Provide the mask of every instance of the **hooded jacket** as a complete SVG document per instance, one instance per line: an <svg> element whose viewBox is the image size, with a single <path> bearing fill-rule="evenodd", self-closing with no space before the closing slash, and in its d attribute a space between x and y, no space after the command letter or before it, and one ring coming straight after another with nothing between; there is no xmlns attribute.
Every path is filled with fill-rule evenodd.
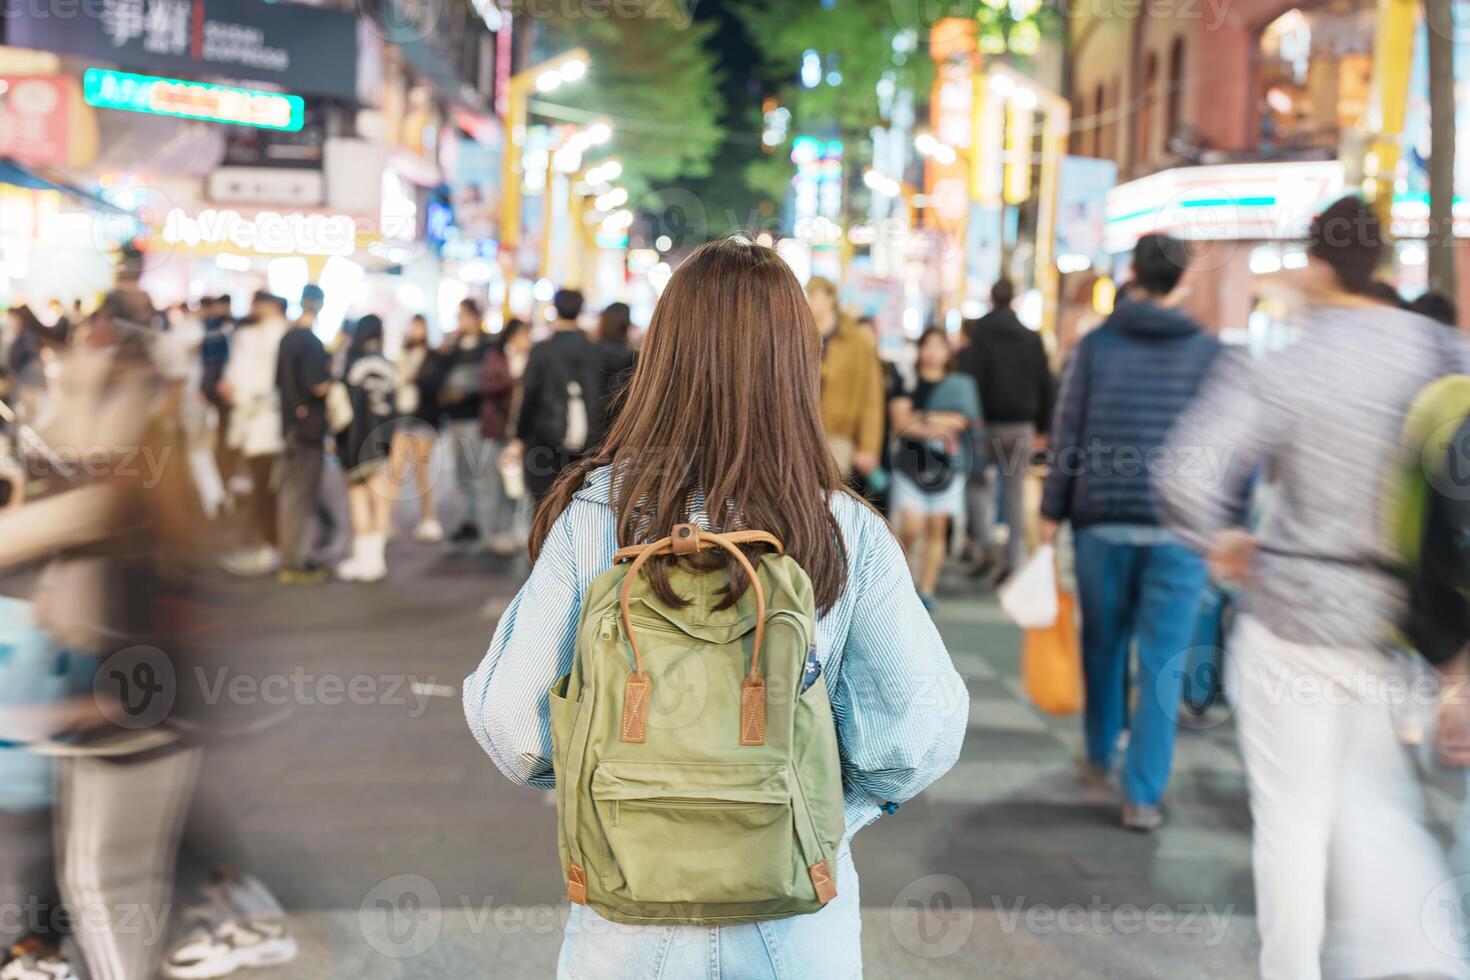
<svg viewBox="0 0 1470 980"><path fill-rule="evenodd" d="M1085 337L1077 346L1065 369L1051 430L1052 463L1044 485L1041 513L1051 521L1069 520L1075 528L1104 523L1159 525L1153 482L1170 463L1162 457L1170 428L1195 396L1220 349L1220 343L1184 313L1145 301L1123 301L1103 325Z"/></svg>

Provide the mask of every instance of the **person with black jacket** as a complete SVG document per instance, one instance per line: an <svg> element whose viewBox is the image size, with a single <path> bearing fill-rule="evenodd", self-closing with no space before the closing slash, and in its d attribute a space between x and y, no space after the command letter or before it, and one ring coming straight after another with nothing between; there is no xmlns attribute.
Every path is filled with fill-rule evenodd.
<svg viewBox="0 0 1470 980"><path fill-rule="evenodd" d="M551 487L564 468L598 446L610 423L614 391L619 378L626 376L636 360L628 349L590 340L576 323L585 302L581 292L562 288L552 298L557 318L553 335L532 348L523 382L522 401L516 427L516 439L506 450L523 461L527 491L539 500Z"/></svg>
<svg viewBox="0 0 1470 980"><path fill-rule="evenodd" d="M1191 644L1206 578L1204 559L1163 526L1154 488L1154 475L1172 464L1165 450L1168 433L1193 400L1220 351L1220 343L1170 300L1188 265L1184 243L1165 235L1146 235L1133 252L1138 297L1120 303L1104 323L1082 339L1067 364L1051 429L1052 464L1044 484L1042 542L1055 542L1059 521L1070 521L1074 533L1077 588L1081 606L1087 775L1100 784L1115 766L1124 727L1130 737L1122 767L1123 827L1150 832L1164 823L1159 804L1170 775L1183 673L1173 660ZM1138 657L1136 707L1128 712L1126 689L1130 651L1136 641Z"/></svg>
<svg viewBox="0 0 1470 980"><path fill-rule="evenodd" d="M464 515L460 526L448 539L455 545L478 547L482 545L487 523L483 513L488 503L483 487L486 471L494 467L481 434L479 419L482 401L482 366L491 340L484 331L484 315L479 303L467 297L460 304L456 331L447 337L438 354L435 387L438 409L445 422L446 447L454 462L455 481L464 504Z"/></svg>
<svg viewBox="0 0 1470 980"><path fill-rule="evenodd" d="M993 574L996 582L1025 562L1025 532L1024 487L1033 449L1046 434L1054 401L1054 384L1047 353L1039 334L1023 325L1012 308L1014 286L1002 278L991 287L992 311L965 326L969 344L960 353L959 368L974 379L981 398L985 429L968 495L971 525L980 559L977 574ZM996 493L999 488L1009 534L1004 565L999 563L993 549L993 529L998 507Z"/></svg>

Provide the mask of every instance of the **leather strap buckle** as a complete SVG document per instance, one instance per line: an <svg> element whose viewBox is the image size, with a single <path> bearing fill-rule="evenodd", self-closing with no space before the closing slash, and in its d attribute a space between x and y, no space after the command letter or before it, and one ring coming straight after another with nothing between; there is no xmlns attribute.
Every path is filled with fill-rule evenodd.
<svg viewBox="0 0 1470 980"><path fill-rule="evenodd" d="M673 554L682 556L693 554L699 550L700 545L698 528L692 523L677 524L672 530L670 547Z"/></svg>

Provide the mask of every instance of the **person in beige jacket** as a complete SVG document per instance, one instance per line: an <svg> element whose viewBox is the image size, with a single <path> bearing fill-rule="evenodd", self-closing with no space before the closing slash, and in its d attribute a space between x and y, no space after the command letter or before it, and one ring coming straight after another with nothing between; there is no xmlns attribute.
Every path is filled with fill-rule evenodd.
<svg viewBox="0 0 1470 980"><path fill-rule="evenodd" d="M884 429L885 397L882 368L875 345L851 320L840 313L835 283L821 277L813 277L807 284L807 296L817 328L823 339L821 409L828 443L846 480L854 475L866 476L879 467Z"/></svg>

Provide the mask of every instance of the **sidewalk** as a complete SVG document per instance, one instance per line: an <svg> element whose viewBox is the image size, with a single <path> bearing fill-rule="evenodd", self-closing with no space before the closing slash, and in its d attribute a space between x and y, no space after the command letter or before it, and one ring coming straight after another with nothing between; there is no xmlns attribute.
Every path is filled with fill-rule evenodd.
<svg viewBox="0 0 1470 980"><path fill-rule="evenodd" d="M1211 728L1181 732L1165 829L1153 836L1118 830L1116 804L1079 783L1074 762L1080 751L1078 720L1041 717L1020 695L1016 675L1020 637L989 598L942 599L937 618L971 693L971 726L960 764L922 797L857 836L854 855L862 876L866 976L910 978L1178 978L1184 962L1191 978L1233 978L1254 976L1256 950L1244 781L1229 721L1221 709ZM497 873L469 898L454 897L463 887L433 855L395 862L402 874L379 879L358 905L303 909L290 916L302 953L289 967L251 973L263 980L313 980L332 975L382 980L435 977L548 977L553 974L566 907L557 900L552 859L525 845L515 859L514 874ZM543 830L552 818L547 801L526 794L516 806ZM488 828L480 848L504 849ZM472 778L489 782L493 774L475 766ZM546 904L508 905L500 897L514 894L522 902Z"/></svg>

